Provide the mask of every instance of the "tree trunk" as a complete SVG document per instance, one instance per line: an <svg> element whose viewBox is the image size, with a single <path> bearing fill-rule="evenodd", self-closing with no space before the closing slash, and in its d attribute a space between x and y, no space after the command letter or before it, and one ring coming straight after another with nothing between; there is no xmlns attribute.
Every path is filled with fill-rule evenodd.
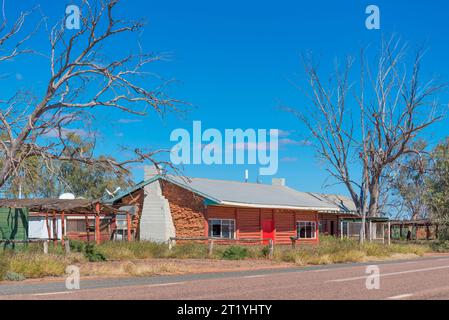
<svg viewBox="0 0 449 320"><path fill-rule="evenodd" d="M379 177L373 177L370 183L369 188L370 199L368 211L368 217L376 217L378 216L379 196Z"/></svg>

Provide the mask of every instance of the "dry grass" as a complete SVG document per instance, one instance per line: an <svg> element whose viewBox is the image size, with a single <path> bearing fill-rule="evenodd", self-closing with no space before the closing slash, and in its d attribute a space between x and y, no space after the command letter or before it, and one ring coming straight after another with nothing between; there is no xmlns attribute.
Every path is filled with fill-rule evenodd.
<svg viewBox="0 0 449 320"><path fill-rule="evenodd" d="M429 246L411 244L401 245L397 244L393 244L389 246L379 243L365 243L362 245L355 241L346 239L341 240L333 237L322 237L318 246L306 246L295 249L288 247L277 247L275 251L275 259L280 261L293 262L298 265L321 265L339 263L362 262L376 260L381 260L404 257L414 257L421 256L430 251Z"/></svg>
<svg viewBox="0 0 449 320"><path fill-rule="evenodd" d="M20 252L9 257L9 271L22 275L27 278L39 278L51 276L61 276L65 274L66 267L69 265L79 263L85 261L84 256L77 254L73 254L66 256L51 254L46 255L38 253L30 253Z"/></svg>

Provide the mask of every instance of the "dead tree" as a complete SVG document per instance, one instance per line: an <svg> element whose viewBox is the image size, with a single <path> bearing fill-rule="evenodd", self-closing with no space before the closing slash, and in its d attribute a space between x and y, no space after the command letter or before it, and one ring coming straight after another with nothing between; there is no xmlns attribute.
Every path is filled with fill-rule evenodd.
<svg viewBox="0 0 449 320"><path fill-rule="evenodd" d="M407 46L393 37L388 41L383 41L376 58L370 58L363 50L360 55L360 66L353 81L354 59L348 58L343 67L336 65L335 72L330 78L329 82L324 82L319 74L317 65L307 56L304 60L305 70L310 88L308 95L311 102L306 111L291 110L305 125L315 140L316 151L324 162L329 173L337 182L345 185L359 213L363 218L377 216L382 191L381 187L383 174L406 154L420 154L423 150L413 143L421 132L442 117L436 96L445 86L435 83L434 79L424 82L420 79L421 63L425 50L418 50L410 64L406 57ZM365 236L364 223L361 232L361 242Z"/></svg>
<svg viewBox="0 0 449 320"><path fill-rule="evenodd" d="M79 149L67 155L67 133L85 129L87 120L93 118L93 109L103 108L105 112L116 110L137 115L145 115L149 109L162 114L166 109L174 110L182 102L163 95L163 89L166 83L144 69L149 65L161 59L159 55L143 52L137 44L135 53L120 54L120 48L115 48L112 55L115 58L108 58L105 49L113 38L127 36L131 39L143 29L144 25L141 21L130 22L116 17L117 0L83 1L81 8L81 26L79 30L67 30L63 19L51 29L42 27L46 22L30 28L25 28L27 19L34 11L22 13L15 23L10 26L5 18L0 27L0 65L8 60L16 60L23 55L43 60L48 66L48 74L42 77L46 88L41 92L26 92L19 90L11 97L0 97L0 150L1 156L0 187L20 170L26 159L37 156L44 160L51 169L53 161L78 161L94 165L111 167L119 171L125 169L131 163L149 161L157 165L156 157L162 150L147 152L140 150L133 150L136 156L124 162L114 161L105 157L97 159L90 154L85 154ZM36 52L27 46L31 37L40 35L46 33L49 43L49 52ZM145 87L142 83L150 84L151 88ZM94 137L88 134L85 139Z"/></svg>

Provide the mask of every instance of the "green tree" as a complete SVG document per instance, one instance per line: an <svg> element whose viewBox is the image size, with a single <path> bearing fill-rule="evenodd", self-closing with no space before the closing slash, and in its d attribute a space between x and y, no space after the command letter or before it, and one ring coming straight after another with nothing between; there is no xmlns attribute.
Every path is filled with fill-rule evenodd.
<svg viewBox="0 0 449 320"><path fill-rule="evenodd" d="M428 176L426 181L427 187L427 203L430 209L433 222L439 224L439 236L443 238L449 238L449 227L448 229L449 221L449 137L444 142L435 147L432 154L433 161L432 164L432 174Z"/></svg>
<svg viewBox="0 0 449 320"><path fill-rule="evenodd" d="M429 213L427 202L427 179L430 170L429 165L428 154L424 153L417 154L410 154L404 157L403 161L397 165L390 175L388 183L389 188L393 196L393 200L391 205L395 207L399 217L402 216L412 220L427 218ZM424 150L427 144L423 141L419 141L415 143L416 150Z"/></svg>
<svg viewBox="0 0 449 320"><path fill-rule="evenodd" d="M118 173L114 169L108 170L103 166L97 165L97 161L90 163L85 163L77 161L56 161L51 164L45 163L41 157L31 157L24 162L23 169L15 175L13 179L8 183L4 192L6 196L18 197L20 192L23 197L43 197L56 198L62 193L69 192L74 194L78 197L93 199L98 198L104 195L106 189L113 191L118 187L124 188L129 185L131 178L130 173L124 170ZM69 157L73 154L82 152L92 158L94 147L92 143L88 142L84 142L82 138L75 134L68 134L66 146L63 152L64 156ZM103 160L110 160L114 161L113 157L100 156L96 159Z"/></svg>

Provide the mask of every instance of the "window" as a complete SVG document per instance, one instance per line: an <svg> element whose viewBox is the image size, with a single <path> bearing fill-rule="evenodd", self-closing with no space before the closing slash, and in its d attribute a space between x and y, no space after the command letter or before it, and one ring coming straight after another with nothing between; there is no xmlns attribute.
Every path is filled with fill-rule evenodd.
<svg viewBox="0 0 449 320"><path fill-rule="evenodd" d="M128 229L128 225L127 216L123 214L118 214L116 217L116 229L119 230L126 230Z"/></svg>
<svg viewBox="0 0 449 320"><path fill-rule="evenodd" d="M316 239L316 222L306 221L298 221L297 224L297 238L300 239Z"/></svg>
<svg viewBox="0 0 449 320"><path fill-rule="evenodd" d="M87 228L86 221L85 219L67 219L66 226L66 232L85 233L87 232ZM100 224L100 231L103 232L109 232L110 219L101 219ZM89 232L94 233L95 231L95 219L88 219L88 228Z"/></svg>
<svg viewBox="0 0 449 320"><path fill-rule="evenodd" d="M86 232L86 222L85 220L81 220L75 219L77 220L72 219L68 219L66 225L66 231L69 232L74 232L78 233L82 232ZM95 223L94 220L90 220L89 222L94 224Z"/></svg>
<svg viewBox="0 0 449 320"><path fill-rule="evenodd" d="M209 237L215 238L234 239L235 233L235 220L225 219L213 219L209 220Z"/></svg>

